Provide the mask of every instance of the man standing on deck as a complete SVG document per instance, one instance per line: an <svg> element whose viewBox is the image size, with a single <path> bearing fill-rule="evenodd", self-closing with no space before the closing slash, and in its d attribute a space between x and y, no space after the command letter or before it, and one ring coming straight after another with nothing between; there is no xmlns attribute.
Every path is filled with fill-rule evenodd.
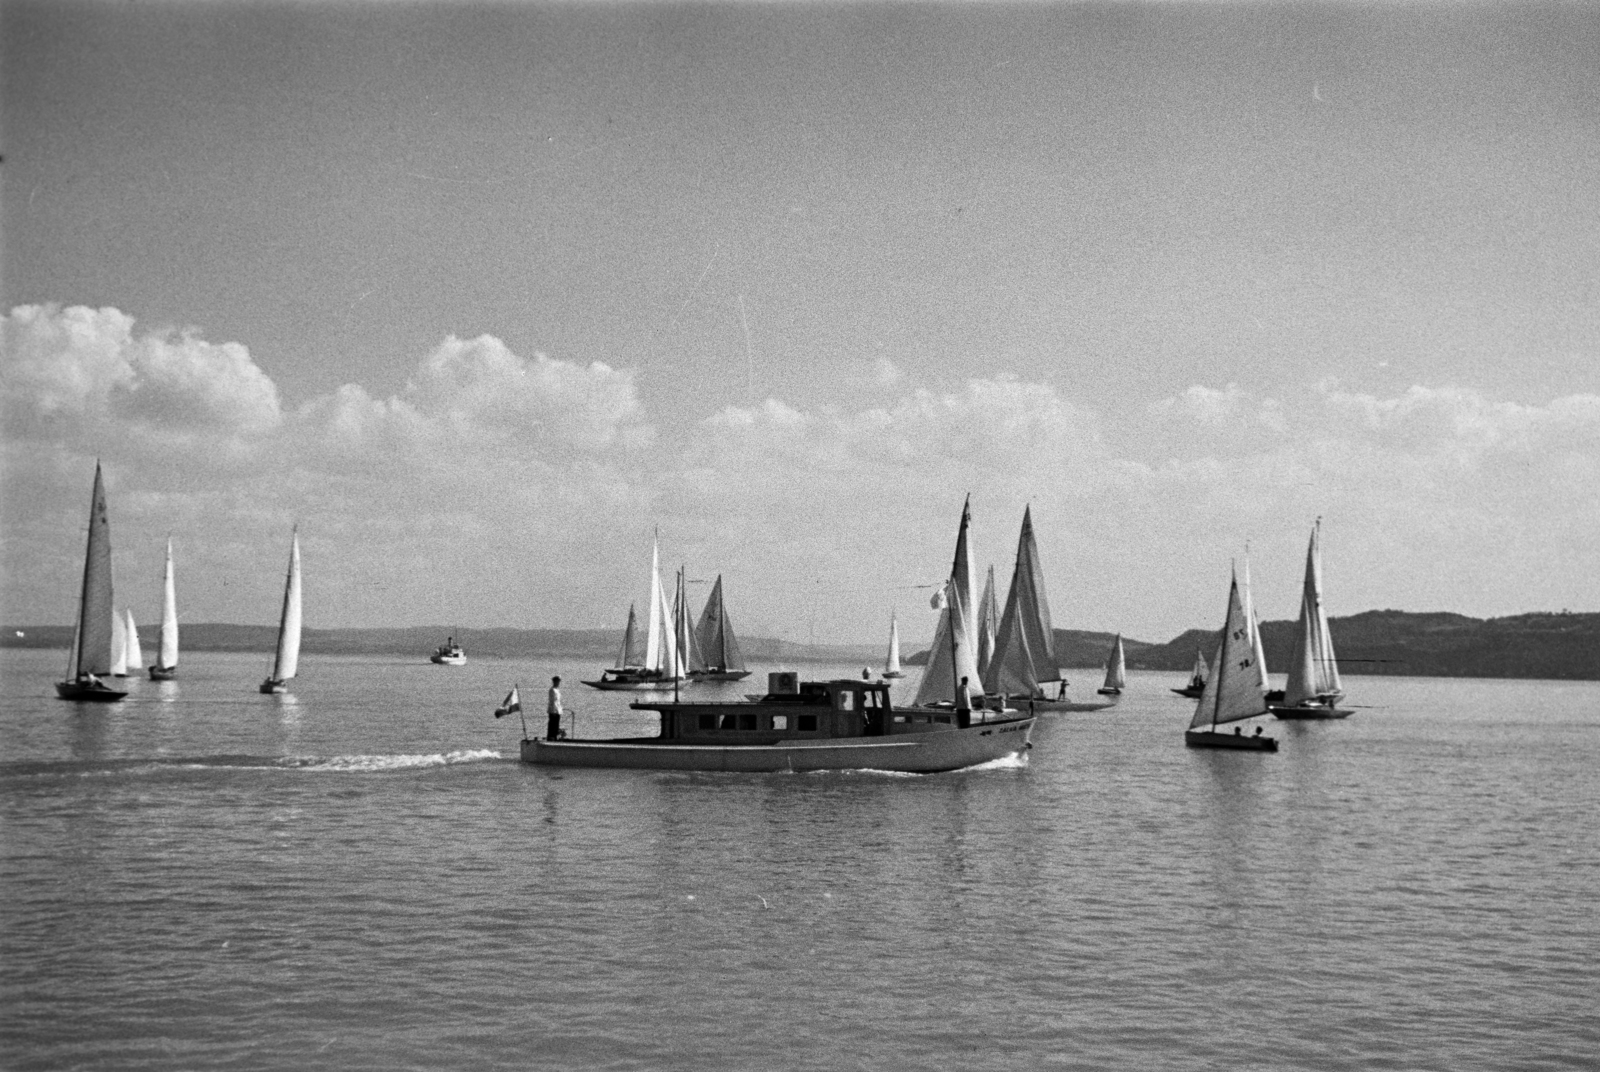
<svg viewBox="0 0 1600 1072"><path fill-rule="evenodd" d="M562 713L560 686L561 678L557 676L552 676L552 684L547 693L547 740L554 741L560 738L560 717Z"/></svg>

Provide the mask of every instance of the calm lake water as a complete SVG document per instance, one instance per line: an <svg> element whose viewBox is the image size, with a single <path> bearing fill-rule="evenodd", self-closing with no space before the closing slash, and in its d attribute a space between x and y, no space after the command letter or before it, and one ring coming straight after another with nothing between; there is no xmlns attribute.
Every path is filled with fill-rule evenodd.
<svg viewBox="0 0 1600 1072"><path fill-rule="evenodd" d="M1181 741L1193 704L1169 693L1185 675L1137 674L1114 712L1043 716L1026 758L950 774L719 775L534 769L515 762L518 726L490 712L516 680L536 721L549 673L562 673L585 736L643 726L621 697L575 684L597 668L575 662L474 660L460 669L394 659L306 657L292 697L259 696L263 657L186 654L179 682L138 682L124 704L81 708L52 698L64 652L0 652L0 965L0 1064L9 1069L1031 1069L1594 1069L1600 1043L1600 684L1347 677L1356 715L1339 724L1272 724L1280 754L1191 752ZM800 667L810 678L860 669Z"/></svg>

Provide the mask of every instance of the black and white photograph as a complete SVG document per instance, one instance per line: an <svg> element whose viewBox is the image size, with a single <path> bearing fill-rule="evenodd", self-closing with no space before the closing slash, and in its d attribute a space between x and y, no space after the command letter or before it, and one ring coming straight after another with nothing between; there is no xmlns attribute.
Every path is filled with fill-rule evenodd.
<svg viewBox="0 0 1600 1072"><path fill-rule="evenodd" d="M1495 1072L1595 1068L1600 1039L1600 2L1307 0L0 0L0 1067L10 1072L423 1070Z"/></svg>

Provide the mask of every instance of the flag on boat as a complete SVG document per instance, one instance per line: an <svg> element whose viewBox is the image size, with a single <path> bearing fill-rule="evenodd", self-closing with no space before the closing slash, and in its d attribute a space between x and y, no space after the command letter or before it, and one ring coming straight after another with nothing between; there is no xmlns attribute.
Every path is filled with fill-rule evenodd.
<svg viewBox="0 0 1600 1072"><path fill-rule="evenodd" d="M494 716L500 718L513 713L520 713L522 709L518 688L515 684L505 698L501 706L495 709Z"/></svg>

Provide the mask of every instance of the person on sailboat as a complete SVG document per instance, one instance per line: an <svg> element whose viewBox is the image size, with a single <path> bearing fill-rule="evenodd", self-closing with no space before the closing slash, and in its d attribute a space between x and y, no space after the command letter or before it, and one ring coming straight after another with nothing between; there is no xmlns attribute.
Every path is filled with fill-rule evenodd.
<svg viewBox="0 0 1600 1072"><path fill-rule="evenodd" d="M561 737L560 718L562 714L562 700L560 689L561 678L557 676L552 676L552 684L547 693L547 740L555 741Z"/></svg>

